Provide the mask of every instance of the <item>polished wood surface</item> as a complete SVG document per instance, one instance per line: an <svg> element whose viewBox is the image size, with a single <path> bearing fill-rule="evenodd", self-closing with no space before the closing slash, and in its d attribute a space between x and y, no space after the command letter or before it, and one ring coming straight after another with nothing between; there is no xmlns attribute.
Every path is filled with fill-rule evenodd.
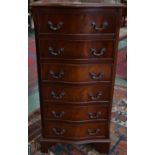
<svg viewBox="0 0 155 155"><path fill-rule="evenodd" d="M53 6L57 7L55 6L59 7L57 6L61 7L59 6L64 7L69 7L67 6L72 7L114 7L112 6L119 7L123 7L123 5L116 0L40 0L35 2L34 2L30 5L35 6Z"/></svg>
<svg viewBox="0 0 155 155"><path fill-rule="evenodd" d="M110 125L111 111L113 95L116 67L117 50L118 42L119 30L121 22L122 6L121 4L113 1L95 0L86 1L74 0L52 0L43 0L32 4L32 9L35 28L36 43L37 55L38 75L42 125L41 151L46 153L53 144L58 143L83 144L88 143L94 143L101 153L105 153L108 154L110 143L109 135Z"/></svg>
<svg viewBox="0 0 155 155"><path fill-rule="evenodd" d="M97 65L89 64L71 64L49 63L45 63L41 64L41 67L42 81L46 81L61 82L78 83L101 82L109 82L113 79L111 79L112 69L112 64L108 63L102 64L95 64Z"/></svg>
<svg viewBox="0 0 155 155"><path fill-rule="evenodd" d="M115 15L114 17L115 12L114 10L110 10L108 9L97 12L95 13L92 9L92 12L89 8L87 13L87 11L83 12L83 10L81 13L74 10L73 12L72 9L64 10L56 9L55 11L53 10L42 9L42 11L38 13L40 14L38 17L38 30L39 34L49 34L47 33L54 34L89 34L112 33L116 32L116 23L115 25L116 20ZM94 26L93 25L94 22L96 25L96 27ZM54 15L57 14L57 16Z"/></svg>
<svg viewBox="0 0 155 155"><path fill-rule="evenodd" d="M59 121L74 122L79 122L96 121L107 121L109 116L109 108L103 105L95 105L79 106L63 105L56 103L57 104L52 104L48 102L44 102L43 113L45 121L46 120L55 120Z"/></svg>
<svg viewBox="0 0 155 155"><path fill-rule="evenodd" d="M111 61L114 55L113 51L114 49L114 40L95 40L97 41L91 40L87 40L83 41L77 40L78 41L72 40L62 40L46 39L41 39L39 40L40 48L40 52L39 50L40 55L40 59L45 59L43 60L52 59L66 59L64 60L73 59L83 60L87 59L92 60L97 59L108 59L108 57ZM51 50L52 48L53 50L53 51ZM60 50L63 49L62 51Z"/></svg>
<svg viewBox="0 0 155 155"><path fill-rule="evenodd" d="M108 124L105 122L98 122L94 124L95 123L71 123L73 124L67 123L62 123L64 122L59 123L54 121L44 121L45 126L43 130L43 134L45 138L58 138L63 137L64 139L79 140L85 139L98 138L108 138Z"/></svg>
<svg viewBox="0 0 155 155"><path fill-rule="evenodd" d="M73 85L69 85L53 84L45 83L43 84L42 85L42 92L43 100L45 101L49 101L74 102L87 102L104 101L109 101L110 99L110 92L111 86L107 85Z"/></svg>

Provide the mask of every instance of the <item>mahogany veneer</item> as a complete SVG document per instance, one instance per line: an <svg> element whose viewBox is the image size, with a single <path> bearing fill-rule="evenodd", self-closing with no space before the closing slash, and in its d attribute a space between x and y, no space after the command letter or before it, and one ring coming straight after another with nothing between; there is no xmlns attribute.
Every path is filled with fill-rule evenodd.
<svg viewBox="0 0 155 155"><path fill-rule="evenodd" d="M61 138L73 140L82 140L94 138L98 138L100 139L104 138L109 138L108 135L109 137L108 123L106 122L87 123L68 123L60 122L60 123L56 121L45 121L45 126L43 130L43 136L46 138Z"/></svg>
<svg viewBox="0 0 155 155"><path fill-rule="evenodd" d="M104 81L109 82L113 79L111 78L112 72L112 64L108 63L96 64L97 65L91 64L65 64L57 63L59 64L51 63L46 63L41 64L41 67L42 81L54 81L75 83L76 82L89 82Z"/></svg>
<svg viewBox="0 0 155 155"><path fill-rule="evenodd" d="M40 49L39 50L40 54L40 58L43 60L52 59L56 59L60 60L65 59L89 59L89 60L101 58L106 59L104 58L112 60L114 55L113 51L114 49L114 40L83 40L63 40L45 39L40 39L39 42ZM61 51L57 54L55 54L55 51ZM103 55L100 54L104 53L103 54ZM62 49L64 50L61 50Z"/></svg>
<svg viewBox="0 0 155 155"><path fill-rule="evenodd" d="M48 83L43 83L45 84L41 84L43 101L47 101L48 100L53 101L70 102L85 102L102 101L109 101L111 96L110 94L111 86L109 85L98 84L90 85L71 85L67 84L67 85L58 84Z"/></svg>
<svg viewBox="0 0 155 155"><path fill-rule="evenodd" d="M110 137L109 133L110 123L110 116L112 103L116 66L117 50L119 31L121 20L122 9L123 5L112 0L52 0L43 0L32 3L33 18L35 26L36 42L37 55L40 101L41 108L42 126L41 151L44 152L48 152L49 147L56 143L67 143L76 144L93 143L100 152L104 153L108 153L110 144Z"/></svg>
<svg viewBox="0 0 155 155"><path fill-rule="evenodd" d="M52 104L48 102L44 102L43 112L45 120L53 120L62 121L62 119L63 117L63 121L69 122L70 121L87 122L85 121L91 122L92 120L99 121L107 121L109 116L109 108L106 107L108 106L100 105L85 105L81 106L65 105L58 104L57 102L54 104Z"/></svg>

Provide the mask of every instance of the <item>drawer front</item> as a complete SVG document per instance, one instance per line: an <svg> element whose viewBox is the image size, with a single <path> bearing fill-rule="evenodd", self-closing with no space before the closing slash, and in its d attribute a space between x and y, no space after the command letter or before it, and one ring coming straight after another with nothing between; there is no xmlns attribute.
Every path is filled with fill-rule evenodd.
<svg viewBox="0 0 155 155"><path fill-rule="evenodd" d="M111 40L105 41L107 40L101 41L82 41L64 40L56 40L40 39L39 43L40 49L40 58L43 59L82 59L80 60L89 59L112 59L113 57L114 42Z"/></svg>
<svg viewBox="0 0 155 155"><path fill-rule="evenodd" d="M45 101L43 108L43 115L45 119L49 119L49 120L53 119L60 120L79 121L84 121L86 120L93 121L101 119L106 120L108 119L109 109L109 108L104 106L98 105L81 106L77 106L65 105L56 104L46 103Z"/></svg>
<svg viewBox="0 0 155 155"><path fill-rule="evenodd" d="M46 101L50 101L67 102L86 102L93 101L91 102L102 101L109 101L110 97L110 94L111 86L107 85L91 85L87 86L83 85L70 85L52 84L49 83L45 84L46 83L42 84L42 92L43 100Z"/></svg>
<svg viewBox="0 0 155 155"><path fill-rule="evenodd" d="M64 82L89 82L106 81L111 81L112 68L112 64L108 63L102 64L79 64L81 65L76 64L72 64L48 63L45 63L41 64L41 71L42 81L50 81L57 82L55 81Z"/></svg>
<svg viewBox="0 0 155 155"><path fill-rule="evenodd" d="M82 124L74 123L76 124L65 123L61 122L61 123L50 121L44 121L44 123L43 134L45 138L57 138L61 137L69 139L82 139L96 138L98 137L103 138L108 138L108 123L101 122L99 123L80 123Z"/></svg>
<svg viewBox="0 0 155 155"><path fill-rule="evenodd" d="M87 12L85 8L84 11L85 12L79 13L81 12L77 9L76 11L72 12L71 10L67 9L63 11L58 9L56 10L51 10L53 9L49 10L42 10L42 12L38 14L38 29L39 33L68 34L90 34L109 33L114 33L116 28L116 19L115 12L114 10L106 9L103 10L99 12L94 10Z"/></svg>

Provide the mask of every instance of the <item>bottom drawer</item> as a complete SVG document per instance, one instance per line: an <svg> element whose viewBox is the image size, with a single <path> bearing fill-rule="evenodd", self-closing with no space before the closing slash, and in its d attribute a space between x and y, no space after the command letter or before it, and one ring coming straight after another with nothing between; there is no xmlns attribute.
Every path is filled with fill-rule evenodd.
<svg viewBox="0 0 155 155"><path fill-rule="evenodd" d="M106 139L110 137L109 136L108 123L107 122L91 123L79 123L81 124L75 123L71 123L73 124L67 123L60 123L53 121L45 121L44 124L43 134L44 138L61 138L77 140L85 139L98 138Z"/></svg>

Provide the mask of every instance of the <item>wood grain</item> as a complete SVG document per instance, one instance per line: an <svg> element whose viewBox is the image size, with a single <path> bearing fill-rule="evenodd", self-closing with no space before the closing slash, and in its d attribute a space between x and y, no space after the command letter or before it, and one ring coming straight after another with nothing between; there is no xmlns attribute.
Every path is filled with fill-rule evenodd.
<svg viewBox="0 0 155 155"><path fill-rule="evenodd" d="M52 104L48 102L44 102L43 113L45 121L46 120L52 120L74 122L90 121L94 121L95 122L99 120L106 121L108 120L109 114L108 116L109 108L104 106L105 105L95 105L79 106L64 105L56 103L57 104Z"/></svg>
<svg viewBox="0 0 155 155"><path fill-rule="evenodd" d="M38 21L38 30L39 34L93 34L108 33L112 33L116 32L116 25L114 24L116 21L115 14L116 14L115 10L109 9L103 9L102 11L98 12L93 12L96 10L89 10L85 9L84 8L85 12L79 12L82 10L77 10L75 13L75 10L69 9L65 10L59 9L54 10L48 9L44 8L46 9L41 8L43 9L38 13L37 23ZM63 23L63 24L60 29L56 30L52 30L49 26L49 22L53 23L53 27L57 28L60 22ZM97 30L95 30L92 24L94 22L96 23L96 27L102 29ZM103 28L102 28L102 24L105 22L107 22L107 27ZM57 16L54 15L56 14Z"/></svg>
<svg viewBox="0 0 155 155"><path fill-rule="evenodd" d="M88 139L95 138L100 138L104 139L108 138L108 126L106 122L100 122L93 124L95 123L76 123L72 124L68 123L60 123L53 121L44 121L45 125L43 129L43 134L45 138L60 138L76 140ZM61 135L56 135L54 131L53 133L53 128L56 128L58 130L64 130L64 133ZM94 134L94 135L89 135L88 129L90 129ZM98 128L99 130L99 132L95 133Z"/></svg>
<svg viewBox="0 0 155 155"><path fill-rule="evenodd" d="M32 9L35 28L36 45L37 53L38 78L39 86L39 93L41 110L42 124L41 152L47 152L49 147L58 142L63 143L81 144L88 143L95 143L100 152L108 154L110 143L109 137L111 110L113 98L113 94L116 69L118 40L120 24L121 24L122 7L119 3L105 0L80 1L68 1L68 3L64 3L64 1L45 1L43 0L32 4ZM87 112L91 112L91 115L96 119L91 119ZM95 73L95 79L93 73L93 79L90 75L90 72ZM103 55L103 50L105 47L106 51ZM104 72L103 77L100 73ZM92 48L96 50L92 52ZM98 112L101 112L101 116Z"/></svg>
<svg viewBox="0 0 155 155"><path fill-rule="evenodd" d="M80 102L97 101L109 101L110 99L110 94L111 86L107 85L76 85L71 85L53 84L45 83L43 84L42 85L42 92L43 100L46 101L53 101L70 102ZM52 91L57 95L55 96L60 98L58 99L54 98L51 94ZM91 96L88 94L92 93L92 96L97 99L95 99L93 100ZM64 93L64 95L60 95L62 94L63 91ZM100 93L101 91L101 95L97 95ZM61 98L59 97L62 96Z"/></svg>
<svg viewBox="0 0 155 155"><path fill-rule="evenodd" d="M100 59L113 58L113 54L114 42L113 40L109 41L110 40L99 40L93 41L95 40L90 41L86 40L85 41L67 40L63 40L45 39L40 39L39 41L40 49L39 51L40 55L40 59ZM94 49L96 49L96 53L99 54L103 48L106 51L101 55L100 56L94 55L92 51L91 52L92 47ZM55 55L50 52L48 48L52 48L56 54L62 48L65 50L59 54Z"/></svg>
<svg viewBox="0 0 155 155"><path fill-rule="evenodd" d="M82 83L99 82L107 82L111 81L112 68L112 64L111 63L99 64L94 65L92 64L73 64L49 63L45 63L41 64L41 73L42 81L60 82L65 83L63 82L76 83Z"/></svg>

